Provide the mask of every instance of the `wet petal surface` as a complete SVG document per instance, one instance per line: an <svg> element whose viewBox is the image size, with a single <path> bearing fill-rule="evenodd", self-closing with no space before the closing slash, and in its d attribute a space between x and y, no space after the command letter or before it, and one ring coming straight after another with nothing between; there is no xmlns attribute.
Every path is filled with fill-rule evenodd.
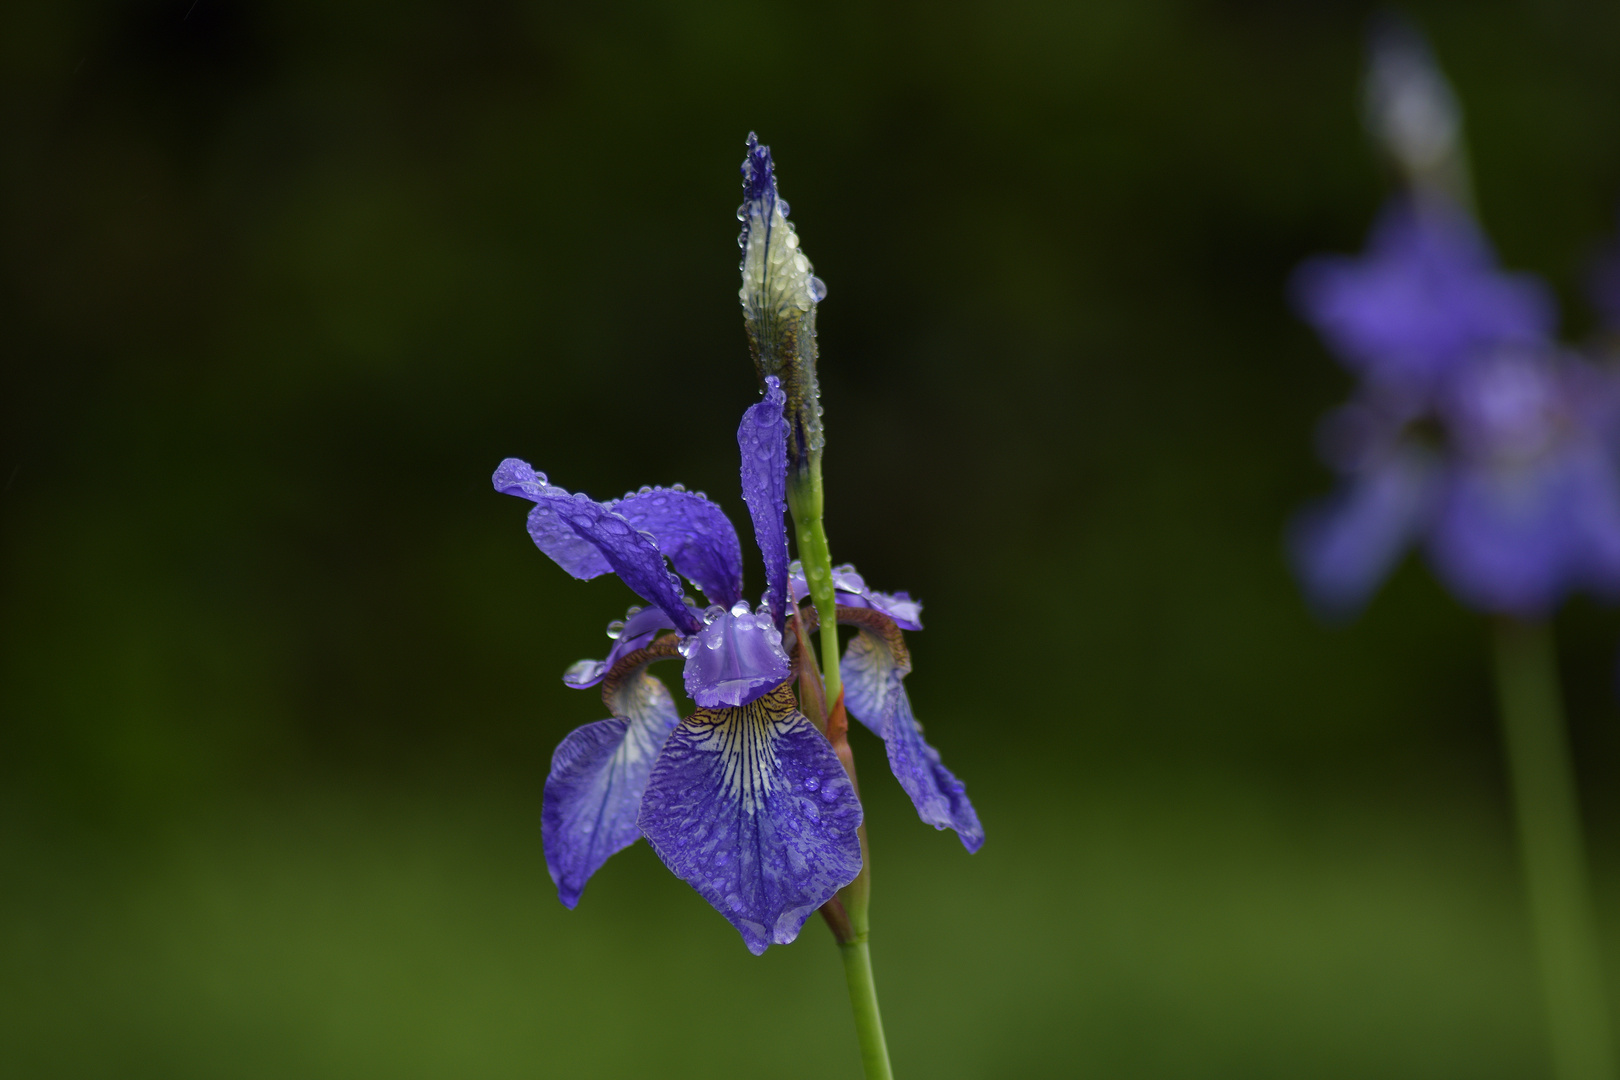
<svg viewBox="0 0 1620 1080"><path fill-rule="evenodd" d="M615 718L585 725L571 733L557 748L543 793L542 836L547 865L564 906L574 908L590 876L613 854L634 842L640 835L637 819L647 782L660 749L679 720L672 697L661 682L641 667L619 682L612 695Z"/></svg>
<svg viewBox="0 0 1620 1080"><path fill-rule="evenodd" d="M765 399L747 410L738 431L743 496L749 508L756 539L765 564L767 584L767 602L776 627L782 627L787 611L788 548L785 522L788 424L783 415L785 396L778 379L768 376Z"/></svg>
<svg viewBox="0 0 1620 1080"><path fill-rule="evenodd" d="M758 956L770 945L790 943L811 914L858 874L861 863L857 829L862 819L861 806L829 742L795 707L792 684L784 683L770 694L740 708L700 710L680 723L667 741L648 782L640 816L640 828L662 860L739 930L749 950Z"/></svg>
<svg viewBox="0 0 1620 1080"><path fill-rule="evenodd" d="M913 802L921 819L937 828L955 830L967 851L977 851L984 841L983 829L962 784L943 764L939 753L925 741L904 689L903 678L909 670L909 658L892 644L899 636L897 631L886 634L862 627L848 645L840 663L847 711L883 738L892 772Z"/></svg>
<svg viewBox="0 0 1620 1080"><path fill-rule="evenodd" d="M729 607L742 597L742 560L740 543L735 528L720 507L697 493L665 488L655 488L627 496L611 507L636 529L651 533L659 550L671 561L677 571L698 586L710 602Z"/></svg>
<svg viewBox="0 0 1620 1080"><path fill-rule="evenodd" d="M782 636L768 613L752 614L745 603L740 603L730 611L712 613L716 616L698 633L681 641L681 654L686 657L684 677L687 694L701 707L711 708L742 705L760 696L789 677L792 665L783 648Z"/></svg>

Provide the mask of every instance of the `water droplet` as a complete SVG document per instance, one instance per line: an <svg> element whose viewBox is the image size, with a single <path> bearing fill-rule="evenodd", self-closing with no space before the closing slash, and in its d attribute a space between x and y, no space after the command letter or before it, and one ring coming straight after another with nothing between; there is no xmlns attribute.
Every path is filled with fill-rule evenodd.
<svg viewBox="0 0 1620 1080"><path fill-rule="evenodd" d="M809 288L812 299L816 302L822 301L827 296L827 289L825 283L818 277L811 276Z"/></svg>
<svg viewBox="0 0 1620 1080"><path fill-rule="evenodd" d="M735 617L741 617L751 614L750 606L746 600L739 600L731 607L730 614Z"/></svg>
<svg viewBox="0 0 1620 1080"><path fill-rule="evenodd" d="M684 484L680 483L676 483L671 486L670 490L677 492L685 492L686 488Z"/></svg>
<svg viewBox="0 0 1620 1080"><path fill-rule="evenodd" d="M707 624L711 624L717 619L723 617L726 613L726 609L720 605L717 604L707 607L702 614L703 621Z"/></svg>
<svg viewBox="0 0 1620 1080"><path fill-rule="evenodd" d="M819 778L815 776L810 776L804 782L805 789L812 792L818 791L821 787L821 783Z"/></svg>
<svg viewBox="0 0 1620 1080"><path fill-rule="evenodd" d="M823 801L829 804L838 800L839 796L839 791L834 787L830 786L820 790L820 796Z"/></svg>
<svg viewBox="0 0 1620 1080"><path fill-rule="evenodd" d="M609 639L617 640L621 635L626 624L623 620L613 620L607 626L606 632Z"/></svg>

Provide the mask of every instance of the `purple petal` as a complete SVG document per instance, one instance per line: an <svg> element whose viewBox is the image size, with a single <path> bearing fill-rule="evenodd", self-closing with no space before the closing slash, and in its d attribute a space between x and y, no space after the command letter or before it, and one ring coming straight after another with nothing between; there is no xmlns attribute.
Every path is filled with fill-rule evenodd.
<svg viewBox="0 0 1620 1080"><path fill-rule="evenodd" d="M967 851L976 852L984 842L983 829L962 783L943 765L939 753L926 742L903 687L903 677L910 669L909 658L896 643L898 631L884 637L862 626L846 648L840 664L846 710L884 739L891 770L915 805L921 819L939 829L954 828Z"/></svg>
<svg viewBox="0 0 1620 1080"><path fill-rule="evenodd" d="M788 549L785 523L788 425L782 413L786 398L776 377L766 378L767 389L764 400L746 410L738 431L743 496L749 507L757 542L765 564L767 583L767 600L775 625L780 629L786 618Z"/></svg>
<svg viewBox="0 0 1620 1080"><path fill-rule="evenodd" d="M681 641L680 650L686 661L684 676L688 695L702 708L734 707L748 703L771 690L791 675L791 664L783 648L781 634L768 614L751 614L743 601L729 612L719 612L700 632Z"/></svg>
<svg viewBox="0 0 1620 1080"><path fill-rule="evenodd" d="M740 708L700 711L682 721L667 741L648 782L638 822L659 858L739 930L749 950L758 956L770 945L791 943L807 918L859 873L861 858L857 829L862 820L862 808L830 744L795 707L791 682L782 684L770 694Z"/></svg>
<svg viewBox="0 0 1620 1080"><path fill-rule="evenodd" d="M671 695L661 682L641 668L628 675L611 693L611 708L619 716L579 727L557 747L543 793L542 832L546 862L563 904L572 910L590 876L613 854L634 842L640 835L637 818L648 779L660 749L679 719Z"/></svg>
<svg viewBox="0 0 1620 1080"><path fill-rule="evenodd" d="M1486 240L1466 212L1432 198L1426 201L1398 200L1388 208L1376 226L1365 254L1359 257L1320 257L1304 263L1295 273L1292 292L1303 315L1351 366L1378 382L1394 386L1428 386L1445 371L1483 349L1502 344L1539 342L1552 332L1557 317L1549 289L1533 276L1501 274Z"/></svg>
<svg viewBox="0 0 1620 1080"><path fill-rule="evenodd" d="M536 545L576 579L587 580L614 571L612 566L595 543L578 533L557 514L558 500L566 501L571 498L567 491L549 483L544 473L535 472L526 462L510 457L501 463L492 478L495 489L503 493L528 499L536 504L527 521L528 530Z"/></svg>
<svg viewBox="0 0 1620 1080"><path fill-rule="evenodd" d="M1620 585L1620 476L1597 444L1576 439L1532 461L1515 464L1458 463L1447 476L1440 510L1428 549L1436 573L1461 600L1480 610L1537 618L1550 612L1570 589L1587 587L1612 596Z"/></svg>
<svg viewBox="0 0 1620 1080"><path fill-rule="evenodd" d="M1294 566L1308 597L1319 610L1330 617L1345 617L1360 609L1392 569L1427 520L1434 495L1433 466L1417 451L1399 450L1349 479L1339 493L1310 506L1297 516L1291 528L1290 543Z"/></svg>
<svg viewBox="0 0 1620 1080"><path fill-rule="evenodd" d="M891 618L904 630L921 630L920 615L922 603L911 598L907 592L888 594L869 589L851 563L833 568L832 575L838 605L875 610ZM789 584L795 603L810 595L801 562L795 559L789 566Z"/></svg>
<svg viewBox="0 0 1620 1080"><path fill-rule="evenodd" d="M617 637L606 659L602 661L586 660L578 661L565 672L563 679L566 685L576 689L583 689L596 685L621 658L651 642L659 629L674 629L673 623L660 608L652 607L632 611L627 620L620 624Z"/></svg>
<svg viewBox="0 0 1620 1080"><path fill-rule="evenodd" d="M572 494L546 480L519 459L505 459L494 475L496 490L533 500L536 504L527 521L530 534L539 548L576 578L588 579L610 570L641 597L661 607L681 632L690 634L701 628L701 621L683 602L679 578L670 572L656 543L638 531L621 515L582 494ZM568 531L576 540L567 540Z"/></svg>
<svg viewBox="0 0 1620 1080"><path fill-rule="evenodd" d="M611 507L636 529L651 533L658 548L670 559L675 569L699 587L710 602L729 607L742 597L742 561L740 543L733 525L719 507L703 496L682 490L655 488L628 496Z"/></svg>

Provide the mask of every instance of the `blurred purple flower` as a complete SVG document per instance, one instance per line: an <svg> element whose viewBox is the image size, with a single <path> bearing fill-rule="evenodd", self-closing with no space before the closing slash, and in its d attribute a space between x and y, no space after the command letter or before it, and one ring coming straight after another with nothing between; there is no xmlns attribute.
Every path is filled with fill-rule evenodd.
<svg viewBox="0 0 1620 1080"><path fill-rule="evenodd" d="M1364 258L1315 259L1300 268L1294 290L1303 314L1364 381L1355 399L1329 417L1323 428L1323 455L1344 479L1340 492L1302 512L1290 535L1295 564L1311 600L1327 614L1346 615L1360 608L1412 543L1423 543L1436 574L1461 601L1480 610L1530 617L1546 614L1573 588L1620 593L1620 480L1611 443L1620 397L1613 377L1557 349L1550 340L1554 316L1546 288L1532 278L1500 274L1477 227L1458 207L1432 201L1398 203L1384 215Z"/></svg>
<svg viewBox="0 0 1620 1080"><path fill-rule="evenodd" d="M1509 344L1534 345L1545 341L1555 328L1556 311L1549 289L1533 276L1505 274L1498 270L1489 244L1466 212L1441 198L1397 198L1380 217L1363 256L1321 256L1308 261L1295 272L1293 290L1297 306L1346 365L1370 383L1401 393L1431 393L1453 368L1494 347Z"/></svg>

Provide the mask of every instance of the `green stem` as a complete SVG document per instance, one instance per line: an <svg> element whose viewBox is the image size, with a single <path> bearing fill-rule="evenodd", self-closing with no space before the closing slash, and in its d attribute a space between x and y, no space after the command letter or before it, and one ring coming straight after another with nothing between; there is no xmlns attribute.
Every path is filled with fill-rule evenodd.
<svg viewBox="0 0 1620 1080"><path fill-rule="evenodd" d="M857 784L853 759L846 737L847 724L841 686L837 616L830 550L823 524L823 492L819 454L812 454L805 469L789 477L788 502L795 524L796 546L819 622L826 722L826 731L853 784ZM878 1004L868 942L869 923L870 857L864 824L858 830L862 860L859 875L822 909L830 928L839 942L866 1080L893 1080Z"/></svg>
<svg viewBox="0 0 1620 1080"><path fill-rule="evenodd" d="M830 550L822 519L824 499L819 456L813 456L805 473L790 478L788 500L795 524L797 553L805 572L806 583L819 618L822 666L826 700L830 706L841 694L835 592L833 584Z"/></svg>
<svg viewBox="0 0 1620 1080"><path fill-rule="evenodd" d="M859 1042L863 1067L867 1080L892 1080L892 1076L874 983L868 943L863 936L858 940L840 944Z"/></svg>
<svg viewBox="0 0 1620 1080"><path fill-rule="evenodd" d="M1556 1077L1560 1080L1615 1080L1615 1063L1590 901L1581 830L1550 629L1545 625L1501 621L1497 624L1495 640L1498 693L1529 908L1551 1038Z"/></svg>

